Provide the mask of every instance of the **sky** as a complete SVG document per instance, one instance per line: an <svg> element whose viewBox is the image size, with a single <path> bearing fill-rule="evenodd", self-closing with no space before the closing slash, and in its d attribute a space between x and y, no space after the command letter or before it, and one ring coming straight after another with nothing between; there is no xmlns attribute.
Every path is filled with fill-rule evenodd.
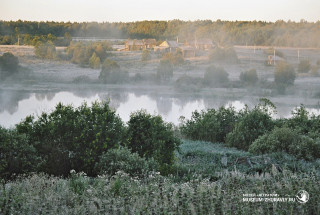
<svg viewBox="0 0 320 215"><path fill-rule="evenodd" d="M138 0L134 1L130 0L0 0L0 20L8 20L48 21L55 21L88 22L92 21L103 22L124 22L148 20L169 20L178 19L188 21L209 19L214 21L218 19L232 21L238 20L245 21L251 21L253 20L274 22L278 20L288 21L289 20L298 22L302 19L311 22L315 22L320 20L320 0L222 0L159 0L155 1L151 0Z"/></svg>

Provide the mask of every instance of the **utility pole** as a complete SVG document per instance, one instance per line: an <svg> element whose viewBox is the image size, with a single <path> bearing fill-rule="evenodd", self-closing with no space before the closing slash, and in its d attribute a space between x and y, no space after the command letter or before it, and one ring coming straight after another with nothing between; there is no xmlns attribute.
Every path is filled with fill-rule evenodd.
<svg viewBox="0 0 320 215"><path fill-rule="evenodd" d="M274 66L275 64L276 59L275 56L275 48L274 50Z"/></svg>

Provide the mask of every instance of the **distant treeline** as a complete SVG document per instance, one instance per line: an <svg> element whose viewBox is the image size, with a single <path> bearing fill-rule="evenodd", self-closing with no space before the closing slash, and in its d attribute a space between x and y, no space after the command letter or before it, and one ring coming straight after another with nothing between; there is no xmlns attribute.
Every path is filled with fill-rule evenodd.
<svg viewBox="0 0 320 215"><path fill-rule="evenodd" d="M154 38L159 40L174 39L178 37L180 42L187 40L193 40L197 38L210 38L217 44L223 45L227 44L248 45L288 46L297 47L320 47L320 21L314 23L310 23L303 20L299 22L285 21L268 22L258 21L223 21L219 20L215 21L208 20L190 21L173 20L169 21L143 21L122 23L124 22L112 23L106 22L102 23L92 22L75 23L67 22L42 22L20 21L0 21L0 44L16 44L18 41L18 37L22 38L29 34L31 37L51 34L56 37L65 37L70 34L73 37L93 37L116 38L133 38L137 39L148 38Z"/></svg>

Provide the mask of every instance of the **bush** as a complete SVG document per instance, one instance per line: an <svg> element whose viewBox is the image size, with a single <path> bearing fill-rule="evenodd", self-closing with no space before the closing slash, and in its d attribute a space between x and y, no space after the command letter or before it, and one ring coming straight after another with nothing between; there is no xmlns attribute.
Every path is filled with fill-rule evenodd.
<svg viewBox="0 0 320 215"><path fill-rule="evenodd" d="M43 59L55 59L56 57L56 48L52 41L49 41L45 43L39 41L35 46L35 54L39 57Z"/></svg>
<svg viewBox="0 0 320 215"><path fill-rule="evenodd" d="M17 125L17 129L20 134L25 136L29 139L29 144L34 146L44 162L40 165L40 171L56 175L68 175L72 168L78 172L82 171L91 176L96 175L94 171L94 166L99 160L99 156L110 149L118 147L123 140L123 136L125 129L119 116L110 108L108 103L102 103L95 102L89 108L86 103L77 108L70 106L64 106L60 102L52 113L44 113L36 120L32 117L27 117L24 121Z"/></svg>
<svg viewBox="0 0 320 215"><path fill-rule="evenodd" d="M122 71L121 72L120 67L117 63L117 62L107 59L103 63L101 71L99 75L99 79L102 83L113 84L118 84L128 82L129 78L129 76L128 72Z"/></svg>
<svg viewBox="0 0 320 215"><path fill-rule="evenodd" d="M138 153L142 157L149 159L153 158L159 165L160 171L164 175L168 174L172 171L172 167L174 163L174 152L180 144L180 140L174 136L172 125L168 124L163 121L161 116L153 116L148 114L144 111L139 111L131 114L130 119L128 122L128 146L132 151Z"/></svg>
<svg viewBox="0 0 320 215"><path fill-rule="evenodd" d="M17 73L19 69L19 62L18 58L11 53L9 52L7 52L0 56L0 80L4 80L6 78Z"/></svg>
<svg viewBox="0 0 320 215"><path fill-rule="evenodd" d="M261 136L256 140L252 144L249 149L249 152L256 154L263 154L282 151L290 154L300 159L312 160L313 159L320 158L320 143L319 139L316 141L309 137L302 135L300 135L295 131L287 127L283 127L281 128L276 128L269 134L265 134Z"/></svg>
<svg viewBox="0 0 320 215"><path fill-rule="evenodd" d="M226 48L222 48L216 47L210 52L209 56L209 60L214 62L231 63L236 63L238 62L238 58L236 53L233 47Z"/></svg>
<svg viewBox="0 0 320 215"><path fill-rule="evenodd" d="M156 76L157 74L157 80L160 81L169 81L173 76L173 67L172 63L169 60L165 59L161 59L160 62L159 67L158 65Z"/></svg>
<svg viewBox="0 0 320 215"><path fill-rule="evenodd" d="M141 61L149 61L151 59L151 55L149 50L145 50L142 52Z"/></svg>
<svg viewBox="0 0 320 215"><path fill-rule="evenodd" d="M136 153L132 153L128 148L121 148L119 149L112 149L105 153L101 154L99 161L95 166L95 172L100 175L102 174L115 175L115 172L122 171L131 175L132 176L143 176L149 172L157 169L156 164L152 158L147 161Z"/></svg>
<svg viewBox="0 0 320 215"><path fill-rule="evenodd" d="M204 83L208 85L223 83L228 82L228 74L223 68L214 66L215 65L212 65L207 68L205 73L204 74Z"/></svg>
<svg viewBox="0 0 320 215"><path fill-rule="evenodd" d="M277 85L282 85L285 87L290 86L288 85L293 85L296 77L295 71L294 71L293 67L285 62L279 62L276 66L274 74L274 80Z"/></svg>
<svg viewBox="0 0 320 215"><path fill-rule="evenodd" d="M305 59L304 60L300 60L300 63L298 65L298 72L301 73L308 73L311 69L311 65L309 60Z"/></svg>
<svg viewBox="0 0 320 215"><path fill-rule="evenodd" d="M41 162L40 158L37 155L36 150L33 145L29 144L26 136L22 134L22 135L18 134L15 129L5 129L0 126L0 178L6 179L10 179L16 175L32 172L33 171L37 171L37 168Z"/></svg>
<svg viewBox="0 0 320 215"><path fill-rule="evenodd" d="M299 137L294 131L287 127L284 127L280 128L276 128L269 134L265 134L261 136L254 141L249 148L249 152L251 153L258 154L264 154L274 152L280 152L278 151L288 152L289 150L290 145L292 144L296 145L298 142L298 137Z"/></svg>
<svg viewBox="0 0 320 215"><path fill-rule="evenodd" d="M100 67L101 62L99 57L97 56L95 52L94 52L89 60L89 64L90 68L97 69L101 68Z"/></svg>
<svg viewBox="0 0 320 215"><path fill-rule="evenodd" d="M248 150L251 144L260 136L268 132L273 128L274 124L271 117L269 112L267 106L261 106L260 104L250 111L247 107L239 113L239 118L237 122L233 131L227 135L226 141L227 145L231 147L235 147L239 149Z"/></svg>
<svg viewBox="0 0 320 215"><path fill-rule="evenodd" d="M162 60L168 60L171 64L171 65L175 66L179 66L183 64L184 62L184 60L182 52L179 48L175 53L173 53L169 52L165 54L162 56Z"/></svg>
<svg viewBox="0 0 320 215"><path fill-rule="evenodd" d="M240 80L243 82L248 85L252 85L256 84L257 80L258 82L258 78L257 74L256 69L252 69L250 70L249 70L245 72L241 72L240 76Z"/></svg>
<svg viewBox="0 0 320 215"><path fill-rule="evenodd" d="M180 128L181 132L184 136L193 140L201 140L210 141L214 143L219 142L225 142L225 139L228 133L232 131L235 123L238 117L233 107L225 108L221 106L218 110L212 109L207 110L200 113L196 111L192 113L191 119L186 121L182 121L182 124Z"/></svg>

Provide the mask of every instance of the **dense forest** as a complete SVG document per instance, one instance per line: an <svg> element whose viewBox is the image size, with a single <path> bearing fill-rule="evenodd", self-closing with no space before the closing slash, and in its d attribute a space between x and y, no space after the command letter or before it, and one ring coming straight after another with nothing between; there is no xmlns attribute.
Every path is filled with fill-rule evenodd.
<svg viewBox="0 0 320 215"><path fill-rule="evenodd" d="M215 21L208 20L190 21L173 20L169 21L145 21L122 23L124 22L113 23L105 22L101 23L93 22L74 23L68 22L41 22L23 21L20 20L16 21L0 21L0 44L20 44L33 45L40 40L52 40L64 38L64 41L59 41L62 46L70 40L70 37L92 37L115 38L134 38L138 39L147 38L154 38L159 40L174 39L178 37L180 42L197 38L211 38L216 44L223 45L227 44L248 45L289 46L294 47L320 47L320 21L313 23L307 22L303 20L299 22L285 21L280 20L275 22L251 21L223 21L219 20Z"/></svg>

